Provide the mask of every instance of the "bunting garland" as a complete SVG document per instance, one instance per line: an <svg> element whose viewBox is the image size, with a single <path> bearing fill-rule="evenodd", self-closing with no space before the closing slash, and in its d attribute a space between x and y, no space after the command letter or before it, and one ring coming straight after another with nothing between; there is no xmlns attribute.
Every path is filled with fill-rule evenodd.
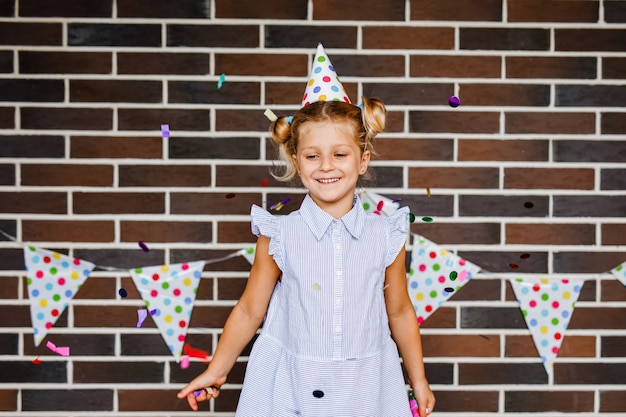
<svg viewBox="0 0 626 417"><path fill-rule="evenodd" d="M625 262L621 264L614 268L610 271L613 276L617 279L624 285L626 286L626 260Z"/></svg>

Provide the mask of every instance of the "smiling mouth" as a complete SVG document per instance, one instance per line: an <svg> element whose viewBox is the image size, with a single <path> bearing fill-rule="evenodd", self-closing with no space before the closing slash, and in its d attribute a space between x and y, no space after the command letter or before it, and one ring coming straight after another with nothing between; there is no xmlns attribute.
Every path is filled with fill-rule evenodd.
<svg viewBox="0 0 626 417"><path fill-rule="evenodd" d="M333 183L339 181L339 178L326 178L324 179L317 179L317 181L324 184Z"/></svg>

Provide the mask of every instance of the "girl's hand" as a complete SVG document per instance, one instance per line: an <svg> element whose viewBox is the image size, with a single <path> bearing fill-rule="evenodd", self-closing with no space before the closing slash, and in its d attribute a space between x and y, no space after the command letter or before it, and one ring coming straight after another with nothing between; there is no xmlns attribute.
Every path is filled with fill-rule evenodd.
<svg viewBox="0 0 626 417"><path fill-rule="evenodd" d="M421 417L427 417L433 410L436 402L435 397L430 388L428 383L425 378L418 380L416 384L414 384L409 381L412 388L418 404L419 408L419 412Z"/></svg>
<svg viewBox="0 0 626 417"><path fill-rule="evenodd" d="M217 378L205 371L180 390L177 396L180 399L187 398L190 408L196 412L198 409L198 402L208 401L212 398L217 398L219 395L219 389L225 382L227 378Z"/></svg>

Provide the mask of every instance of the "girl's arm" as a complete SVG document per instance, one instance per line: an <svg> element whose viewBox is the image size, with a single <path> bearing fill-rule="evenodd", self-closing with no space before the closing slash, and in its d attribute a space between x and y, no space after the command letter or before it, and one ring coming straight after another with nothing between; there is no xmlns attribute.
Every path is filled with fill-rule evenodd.
<svg viewBox="0 0 626 417"><path fill-rule="evenodd" d="M213 390L194 395L194 391L212 386L219 388L223 384L241 352L253 337L264 319L273 290L279 277L280 271L273 258L268 253L270 239L264 236L259 236L256 247L255 257L245 290L230 314L226 322L214 354L206 371L201 374L184 387L178 394L178 399L187 397L190 407L194 410L198 410L197 401L203 401L219 394Z"/></svg>
<svg viewBox="0 0 626 417"><path fill-rule="evenodd" d="M425 416L434 410L435 399L425 375L421 339L419 327L414 309L409 297L407 289L405 263L406 251L403 247L394 262L387 268L385 276L385 297L387 314L392 335L399 349L406 370L408 374L409 382L413 389L419 406L420 415Z"/></svg>

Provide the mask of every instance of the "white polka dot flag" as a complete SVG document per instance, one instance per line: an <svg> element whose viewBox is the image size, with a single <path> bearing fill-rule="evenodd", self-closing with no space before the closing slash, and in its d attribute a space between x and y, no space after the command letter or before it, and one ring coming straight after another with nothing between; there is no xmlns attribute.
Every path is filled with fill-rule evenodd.
<svg viewBox="0 0 626 417"><path fill-rule="evenodd" d="M252 266L253 262L254 264L255 252L256 247L254 246L252 247L240 250L238 253L244 257Z"/></svg>
<svg viewBox="0 0 626 417"><path fill-rule="evenodd" d="M366 213L371 213L388 216L394 213L400 206L399 202L369 191L362 190L359 194L363 208Z"/></svg>
<svg viewBox="0 0 626 417"><path fill-rule="evenodd" d="M418 235L413 235L413 247L407 284L409 295L412 301L418 322L421 324L452 296L458 291L480 271L480 267L452 253L423 237Z"/></svg>
<svg viewBox="0 0 626 417"><path fill-rule="evenodd" d="M142 297L169 350L179 362L181 358L197 292L205 262L198 261L194 262L156 266L151 266L132 269L130 271L134 283Z"/></svg>
<svg viewBox="0 0 626 417"><path fill-rule="evenodd" d="M510 279L514 292L527 325L540 357L548 374L552 374L554 360L557 356L582 286L585 280L579 279L571 279L551 280L538 278Z"/></svg>
<svg viewBox="0 0 626 417"><path fill-rule="evenodd" d="M317 50L313 62L307 85L302 99L301 106L304 107L316 101L342 101L350 104L350 100L336 72L321 43L318 43Z"/></svg>
<svg viewBox="0 0 626 417"><path fill-rule="evenodd" d="M24 246L25 267L27 274L27 287L30 304L31 319L35 346L39 345L64 311L70 301L88 277L96 265L89 262L51 251L30 246Z"/></svg>
<svg viewBox="0 0 626 417"><path fill-rule="evenodd" d="M617 278L622 284L626 286L626 262L625 262L610 270L611 274Z"/></svg>

